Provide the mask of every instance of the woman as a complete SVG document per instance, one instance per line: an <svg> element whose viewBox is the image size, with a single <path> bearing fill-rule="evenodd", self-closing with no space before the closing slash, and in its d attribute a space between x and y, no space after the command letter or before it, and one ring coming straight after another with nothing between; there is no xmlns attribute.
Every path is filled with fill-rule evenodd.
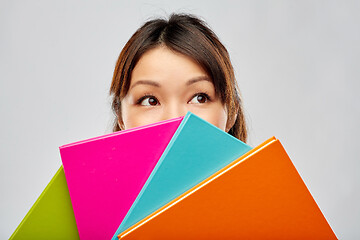
<svg viewBox="0 0 360 240"><path fill-rule="evenodd" d="M239 95L232 65L227 51L213 31L201 20L191 15L179 14L172 14L168 20L158 19L148 21L134 33L121 52L115 67L110 93L113 97L112 107L116 117L114 123L114 131L118 131L185 115L188 110L246 143L247 133L241 100Z"/></svg>

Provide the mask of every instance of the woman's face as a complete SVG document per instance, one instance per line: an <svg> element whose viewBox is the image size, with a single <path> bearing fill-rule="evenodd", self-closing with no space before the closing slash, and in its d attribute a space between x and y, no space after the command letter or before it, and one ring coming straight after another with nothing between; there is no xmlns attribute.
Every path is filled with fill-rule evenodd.
<svg viewBox="0 0 360 240"><path fill-rule="evenodd" d="M177 53L163 46L160 46L145 53L139 60L132 72L130 85L128 93L121 101L121 109L123 124L123 128L127 129L152 123L177 117L183 116L189 111L218 127L225 131L229 131L226 127L227 119L226 107L222 103L220 98L216 95L214 86L210 78L207 74L197 63L187 56Z"/></svg>

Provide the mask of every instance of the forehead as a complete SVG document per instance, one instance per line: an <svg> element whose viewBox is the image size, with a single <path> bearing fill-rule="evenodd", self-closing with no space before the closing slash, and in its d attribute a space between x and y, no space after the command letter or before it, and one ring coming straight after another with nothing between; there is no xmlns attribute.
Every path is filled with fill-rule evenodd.
<svg viewBox="0 0 360 240"><path fill-rule="evenodd" d="M206 71L195 61L191 58L187 56L174 51L164 46L160 46L146 52L142 55L132 71L131 80L131 84L133 84L139 80L155 80L159 81L168 80L178 80L182 79L187 80L192 78L201 76L205 76L209 77Z"/></svg>

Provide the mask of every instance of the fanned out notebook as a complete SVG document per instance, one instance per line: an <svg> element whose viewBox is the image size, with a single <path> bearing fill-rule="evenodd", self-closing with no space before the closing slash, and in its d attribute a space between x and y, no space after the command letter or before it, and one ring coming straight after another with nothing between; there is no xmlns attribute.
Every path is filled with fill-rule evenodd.
<svg viewBox="0 0 360 240"><path fill-rule="evenodd" d="M68 189L63 169L62 165L39 197L22 221L9 239L11 240L36 239L39 240L58 239L79 240L79 235L77 229L75 220Z"/></svg>
<svg viewBox="0 0 360 240"><path fill-rule="evenodd" d="M251 147L211 124L193 114L188 113L183 120L157 164L145 184L120 226L113 237L113 239L117 239L118 234L142 219L154 211L221 169L250 150Z"/></svg>
<svg viewBox="0 0 360 240"><path fill-rule="evenodd" d="M275 138L271 138L180 196L162 207L119 235L119 239L159 239L197 239L296 239L319 240L324 239L328 240L337 238L327 222L279 141Z"/></svg>
<svg viewBox="0 0 360 240"><path fill-rule="evenodd" d="M79 233L81 240L97 239L110 239L113 235L129 209L175 132L181 122L182 118L177 118L145 126L114 133L91 139L70 144L60 147L60 151L75 217ZM53 239L52 235L49 239Z"/></svg>

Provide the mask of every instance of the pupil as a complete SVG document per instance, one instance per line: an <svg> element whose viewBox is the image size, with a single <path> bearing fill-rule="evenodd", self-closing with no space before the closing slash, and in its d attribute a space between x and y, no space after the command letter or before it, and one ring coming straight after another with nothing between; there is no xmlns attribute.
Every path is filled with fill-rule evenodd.
<svg viewBox="0 0 360 240"><path fill-rule="evenodd" d="M197 96L197 101L200 103L204 103L205 101L205 97L201 95Z"/></svg>
<svg viewBox="0 0 360 240"><path fill-rule="evenodd" d="M149 98L149 104L152 105L156 105L156 100L153 98Z"/></svg>

